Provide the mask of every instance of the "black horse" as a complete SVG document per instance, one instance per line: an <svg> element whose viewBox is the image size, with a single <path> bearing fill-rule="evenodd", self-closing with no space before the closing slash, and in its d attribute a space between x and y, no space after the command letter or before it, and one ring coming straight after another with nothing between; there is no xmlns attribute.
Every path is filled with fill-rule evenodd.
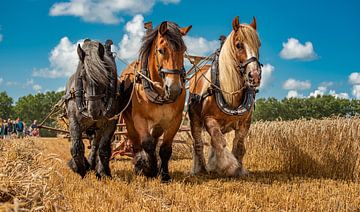
<svg viewBox="0 0 360 212"><path fill-rule="evenodd" d="M114 59L107 51L101 43L99 42L86 39L82 46L78 45L77 50L79 61L76 72L70 77L67 83L65 96L66 108L66 114L69 119L69 127L71 143L71 152L72 158L69 162L69 167L75 172L84 177L87 171L91 169L96 171L98 177L106 176L111 177L109 162L111 155L111 143L112 137L116 128L117 119L109 119L118 113L121 108L118 104L121 102L117 96L118 83L117 80L117 71ZM91 143L91 152L87 161L84 155L85 150L82 138L84 132L89 136Z"/></svg>

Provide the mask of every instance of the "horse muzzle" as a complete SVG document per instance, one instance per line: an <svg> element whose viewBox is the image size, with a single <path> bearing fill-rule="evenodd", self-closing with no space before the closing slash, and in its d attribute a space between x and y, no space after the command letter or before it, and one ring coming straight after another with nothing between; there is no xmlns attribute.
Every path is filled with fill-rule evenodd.
<svg viewBox="0 0 360 212"><path fill-rule="evenodd" d="M261 82L261 69L259 69L261 68L250 71L247 77L248 79L248 85L252 87L259 87Z"/></svg>
<svg viewBox="0 0 360 212"><path fill-rule="evenodd" d="M178 85L171 85L169 86L165 84L164 88L165 92L165 99L170 99L168 100L174 101L181 95L182 91L182 87Z"/></svg>

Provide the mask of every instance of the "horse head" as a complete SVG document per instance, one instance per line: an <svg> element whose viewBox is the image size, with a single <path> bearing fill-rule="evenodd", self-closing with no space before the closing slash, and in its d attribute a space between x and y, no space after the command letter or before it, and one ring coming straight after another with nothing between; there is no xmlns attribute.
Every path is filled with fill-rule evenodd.
<svg viewBox="0 0 360 212"><path fill-rule="evenodd" d="M84 97L84 101L86 104L87 113L89 117L95 120L106 113L108 109L109 103L108 101L111 99L113 94L115 90L113 83L116 78L114 70L115 70L115 64L111 60L105 53L105 49L103 45L99 42L86 39L81 48L80 43L77 48L77 52L79 57L79 61L77 73L76 86L76 91L82 90L79 95L85 94Z"/></svg>
<svg viewBox="0 0 360 212"><path fill-rule="evenodd" d="M243 77L247 86L252 87L256 87L260 86L261 78L261 65L259 61L259 49L261 45L258 35L257 31L257 26L255 16L251 24L240 24L238 16L233 19L232 24L233 31L232 32L232 38L231 43L234 50L238 65L239 70Z"/></svg>
<svg viewBox="0 0 360 212"><path fill-rule="evenodd" d="M140 59L148 61L148 70L152 80L161 84L165 94L165 99L174 100L182 93L183 87L183 81L185 76L184 63L184 54L186 50L186 47L182 38L188 33L192 26L181 28L176 24L168 21L164 21L156 28L152 30L148 23L145 27L149 30L143 40L143 44L140 50Z"/></svg>

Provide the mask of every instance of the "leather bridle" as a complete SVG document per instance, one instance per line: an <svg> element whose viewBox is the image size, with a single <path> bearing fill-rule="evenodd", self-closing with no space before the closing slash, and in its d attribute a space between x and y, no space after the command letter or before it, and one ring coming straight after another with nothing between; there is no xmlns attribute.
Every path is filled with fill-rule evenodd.
<svg viewBox="0 0 360 212"><path fill-rule="evenodd" d="M248 65L253 62L255 62L259 65L260 75L262 71L261 67L262 69L263 65L264 64L261 64L259 60L255 57L252 57L243 62L238 65L239 72L243 75L245 74L247 65Z"/></svg>
<svg viewBox="0 0 360 212"><path fill-rule="evenodd" d="M87 110L87 106L86 102L93 101L103 100L105 103L105 107L103 113L104 117L105 116L110 112L116 93L116 84L115 77L112 71L110 70L109 71L110 84L108 89L107 87L106 93L98 94L96 94L96 86L94 82L90 80L89 85L91 88L91 93L89 94L84 91L83 82L83 75L79 75L75 84L76 89L74 93L76 105L77 105L78 109L81 113L86 110Z"/></svg>
<svg viewBox="0 0 360 212"><path fill-rule="evenodd" d="M157 52L158 50L157 46L155 46L154 55L155 56L158 69L159 76L163 79L165 78L165 74L173 74L180 75L180 77L185 83L186 71L183 65L180 70L178 69L167 69L163 68L160 64Z"/></svg>

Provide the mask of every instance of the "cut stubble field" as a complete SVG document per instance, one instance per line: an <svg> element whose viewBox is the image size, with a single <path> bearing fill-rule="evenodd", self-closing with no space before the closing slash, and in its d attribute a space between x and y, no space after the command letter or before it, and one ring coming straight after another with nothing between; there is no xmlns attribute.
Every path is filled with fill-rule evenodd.
<svg viewBox="0 0 360 212"><path fill-rule="evenodd" d="M46 138L0 141L0 210L65 211L156 211L160 210L183 211L235 211L254 210L319 211L360 210L360 118L333 118L333 119L266 122L258 122L252 125L246 141L247 152L244 163L249 172L248 176L237 178L227 178L212 174L197 176L191 176L191 141L187 141L189 145L175 144L173 159L170 164L172 183L162 184L159 179L150 179L134 175L131 158L121 157L111 161L113 179L97 180L94 173L89 173L83 180L66 166L66 162L70 159L69 142L65 139ZM226 139L231 147L233 134L229 134Z"/></svg>

